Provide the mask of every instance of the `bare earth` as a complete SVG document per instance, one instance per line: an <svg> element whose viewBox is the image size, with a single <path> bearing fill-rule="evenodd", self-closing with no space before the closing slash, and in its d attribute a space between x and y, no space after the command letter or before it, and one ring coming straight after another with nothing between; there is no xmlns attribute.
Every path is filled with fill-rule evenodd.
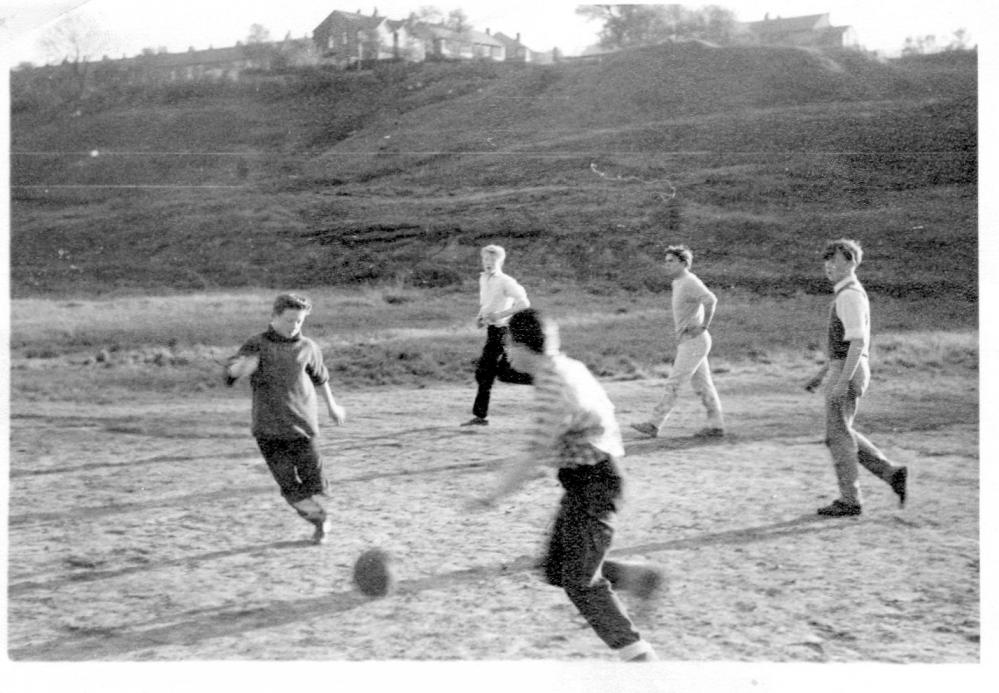
<svg viewBox="0 0 999 693"><path fill-rule="evenodd" d="M231 660L614 660L559 590L544 585L533 568L561 491L552 476L538 478L495 510L469 515L462 504L495 482L496 462L515 451L529 388L498 385L489 428L458 428L470 410L472 387L337 392L350 420L342 428L326 422L322 447L334 488L335 538L325 547L308 544L311 529L283 502L248 432L249 400L206 392L182 398L90 406L12 401L11 409L8 654L14 661ZM910 503L902 510L888 487L862 470L864 516L821 520L813 511L835 495L834 475L823 444L821 397L800 389L809 371L748 363L716 375L730 429L726 440L704 444L685 437L701 426L700 407L688 389L668 439L644 440L628 428L656 402L662 381L606 382L626 437L626 504L618 518L615 555L662 564L669 586L649 609L623 596L640 630L665 660L688 662L978 663L980 654L978 392L975 377L921 375L917 386L904 376L876 374L857 423L890 457L910 466ZM349 584L353 560L372 545L387 549L395 559L396 590L385 599L366 599Z"/></svg>

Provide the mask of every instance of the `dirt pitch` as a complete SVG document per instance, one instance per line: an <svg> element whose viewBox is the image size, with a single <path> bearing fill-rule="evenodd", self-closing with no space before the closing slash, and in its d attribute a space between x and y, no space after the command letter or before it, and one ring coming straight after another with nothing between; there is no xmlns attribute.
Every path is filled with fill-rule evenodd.
<svg viewBox="0 0 999 693"><path fill-rule="evenodd" d="M11 402L8 655L15 662L219 661L224 660L414 661L480 662L488 660L613 664L614 659L558 590L544 585L532 568L560 494L555 479L542 477L492 511L468 515L462 503L494 482L497 461L515 449L528 388L497 386L490 428L459 428L474 394L470 388L338 391L350 419L342 428L326 422L321 446L334 487L335 539L325 547L308 544L310 528L281 500L248 432L249 399L214 399L210 392L170 401L142 397L117 405ZM887 487L862 470L866 512L859 518L820 520L813 510L833 496L836 484L822 439L822 401L800 389L808 370L750 363L716 375L729 423L729 437L706 445L686 437L702 423L696 399L688 392L667 439L641 440L626 425L642 417L659 394L661 380L607 382L626 436L626 504L618 518L615 555L661 563L669 577L669 586L650 610L626 601L641 632L665 661L660 684L692 663L978 663L980 655L978 394L973 377L932 376L918 381L876 374L857 422L892 458L911 467L911 501L903 510ZM350 566L363 549L378 545L393 554L398 585L386 599L365 599L350 586Z"/></svg>

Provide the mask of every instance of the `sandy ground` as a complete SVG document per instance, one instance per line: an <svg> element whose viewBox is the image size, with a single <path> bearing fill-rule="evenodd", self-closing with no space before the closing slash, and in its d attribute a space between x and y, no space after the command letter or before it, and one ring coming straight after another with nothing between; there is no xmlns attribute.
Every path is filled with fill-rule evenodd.
<svg viewBox="0 0 999 693"><path fill-rule="evenodd" d="M489 428L459 428L473 397L471 387L337 392L351 419L341 428L327 421L321 446L334 487L335 538L324 547L309 544L311 529L284 504L248 433L249 398L227 398L209 392L185 398L89 406L11 401L8 655L15 662L158 660L598 660L614 660L559 590L545 585L532 568L561 492L553 476L540 477L492 511L468 515L462 503L494 482L497 461L513 451L529 388L498 385ZM819 519L813 510L834 496L835 480L822 439L822 397L801 390L807 371L785 373L775 365L751 364L716 374L731 435L707 445L688 438L702 423L698 402L688 390L666 439L642 440L626 424L640 419L658 397L661 380L607 382L626 436L626 503L617 520L616 556L663 565L670 583L651 607L623 598L639 628L664 660L675 662L806 662L977 663L980 655L978 394L976 378L920 375L918 390L904 374L876 375L857 422L894 459L911 467L910 503L902 510L888 487L862 470L866 512L859 518ZM387 598L369 600L350 587L351 563L372 545L387 549L395 559L396 589Z"/></svg>

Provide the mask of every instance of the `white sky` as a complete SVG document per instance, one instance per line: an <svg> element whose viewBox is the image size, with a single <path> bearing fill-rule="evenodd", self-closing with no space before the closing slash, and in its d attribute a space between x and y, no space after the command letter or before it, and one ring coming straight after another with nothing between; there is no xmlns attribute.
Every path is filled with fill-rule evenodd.
<svg viewBox="0 0 999 693"><path fill-rule="evenodd" d="M600 23L586 20L574 13L578 3L561 0L411 0L294 0L282 2L269 0L41 0L35 2L0 0L0 39L11 65L25 60L39 65L48 59L38 46L39 35L68 12L92 15L111 37L110 58L139 54L143 48L166 47L171 53L193 48L228 47L246 38L254 22L267 28L275 40L290 32L294 37L305 37L334 9L370 14L375 7L381 15L400 19L428 4L446 12L458 8L464 10L475 28L514 35L519 32L524 43L535 50L547 50L556 46L566 54L576 54L595 42ZM862 45L873 50L897 53L908 36L937 35L939 43L947 44L956 29L964 28L971 34L972 42L985 44L984 27L995 23L998 12L993 0L723 0L679 3L694 8L714 3L733 10L741 21L761 20L766 12L773 17L829 13L832 24L853 26Z"/></svg>

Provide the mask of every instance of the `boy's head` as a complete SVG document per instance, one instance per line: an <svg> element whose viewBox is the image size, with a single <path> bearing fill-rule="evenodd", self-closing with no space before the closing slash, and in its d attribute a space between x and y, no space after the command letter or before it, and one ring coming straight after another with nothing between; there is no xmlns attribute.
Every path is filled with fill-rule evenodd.
<svg viewBox="0 0 999 693"><path fill-rule="evenodd" d="M560 343L557 325L543 317L539 311L532 307L513 314L509 323L510 354L515 368L532 373L539 357L559 353Z"/></svg>
<svg viewBox="0 0 999 693"><path fill-rule="evenodd" d="M282 336L290 338L296 336L300 331L306 317L311 312L312 306L311 301L306 297L292 293L278 295L273 304L271 326Z"/></svg>
<svg viewBox="0 0 999 693"><path fill-rule="evenodd" d="M481 249L480 253L483 269L487 272L492 272L502 267L507 253L503 247L496 245L487 245Z"/></svg>
<svg viewBox="0 0 999 693"><path fill-rule="evenodd" d="M666 248L664 259L664 266L668 275L672 277L679 275L685 270L689 270L692 263L692 251L685 245L671 245Z"/></svg>
<svg viewBox="0 0 999 693"><path fill-rule="evenodd" d="M851 239L843 238L828 242L823 252L823 260L829 260L839 251L846 260L854 262L855 266L859 266L862 260L862 249L859 242Z"/></svg>
<svg viewBox="0 0 999 693"><path fill-rule="evenodd" d="M824 267L827 278L835 283L840 281L850 275L862 261L862 250L858 241L843 238L828 242L823 252Z"/></svg>

